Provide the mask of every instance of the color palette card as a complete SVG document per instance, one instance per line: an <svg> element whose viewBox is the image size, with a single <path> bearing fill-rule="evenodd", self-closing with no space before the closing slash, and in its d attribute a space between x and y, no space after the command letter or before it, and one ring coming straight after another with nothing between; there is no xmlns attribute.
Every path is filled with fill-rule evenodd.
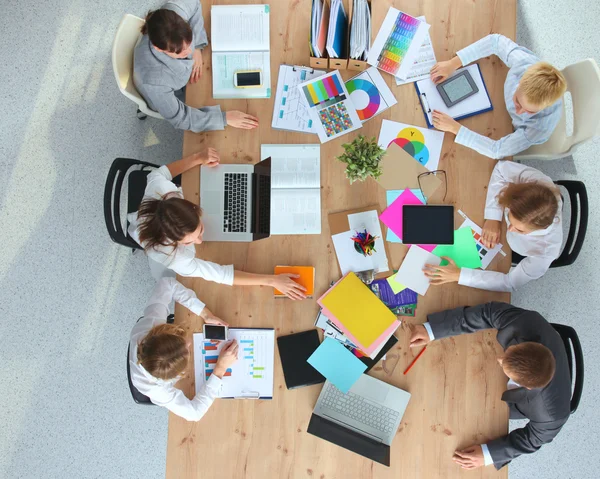
<svg viewBox="0 0 600 479"><path fill-rule="evenodd" d="M367 63L376 67L402 80L406 79L412 69L430 27L427 23L394 8L390 8L369 52Z"/></svg>
<svg viewBox="0 0 600 479"><path fill-rule="evenodd" d="M315 268L312 266L275 266L274 271L275 275L287 273L298 275L298 278L291 278L297 283L306 288L306 293L307 297L311 298L314 293L315 275ZM286 298L285 294L274 288L274 294L276 298Z"/></svg>
<svg viewBox="0 0 600 479"><path fill-rule="evenodd" d="M317 133L321 142L324 143L362 127L362 123L341 77L340 72L336 70L327 74L300 84L297 87L304 102L308 109L312 122L313 127Z"/></svg>
<svg viewBox="0 0 600 479"><path fill-rule="evenodd" d="M306 361L342 392L347 393L352 386L360 377L367 368L367 365L362 362L339 342L334 339L329 338L325 338L321 344Z"/></svg>
<svg viewBox="0 0 600 479"><path fill-rule="evenodd" d="M378 70L374 66L345 82L346 87L360 119L363 123L389 108L397 103L396 99L382 77Z"/></svg>
<svg viewBox="0 0 600 479"><path fill-rule="evenodd" d="M396 274L390 278L395 282L400 284L422 295L425 295L430 285L428 278L424 275L423 270L426 264L440 265L441 260L439 257L423 249L416 245L412 245L409 250ZM394 291L394 285L391 281L390 285Z"/></svg>
<svg viewBox="0 0 600 479"><path fill-rule="evenodd" d="M481 227L471 220L462 210L458 210L458 212L465 220L462 224L459 229L466 227L469 227L476 243L476 247L481 260L481 268L486 269L499 252L503 256L507 255L502 249L503 244L499 243L492 249L488 249L482 242L481 237L482 231Z"/></svg>
<svg viewBox="0 0 600 479"><path fill-rule="evenodd" d="M410 189L406 189L402 194L400 194L392 204L381 213L380 219L388 228L392 230L399 239L402 240L403 208L404 205L420 205L424 204ZM437 245L418 245L427 251L433 251Z"/></svg>
<svg viewBox="0 0 600 479"><path fill-rule="evenodd" d="M386 190L386 203L389 207L405 190ZM386 235L386 241L396 243L402 243L402 240L388 227ZM418 189L409 189L422 203L422 204L426 204L426 200L421 190L417 188Z"/></svg>
<svg viewBox="0 0 600 479"><path fill-rule="evenodd" d="M448 257L455 261L456 265L460 268L480 268L482 263L474 236L473 236L471 228L467 226L454 231L454 244L450 245L438 245L432 253L440 257ZM444 260L441 264L444 265L448 263Z"/></svg>

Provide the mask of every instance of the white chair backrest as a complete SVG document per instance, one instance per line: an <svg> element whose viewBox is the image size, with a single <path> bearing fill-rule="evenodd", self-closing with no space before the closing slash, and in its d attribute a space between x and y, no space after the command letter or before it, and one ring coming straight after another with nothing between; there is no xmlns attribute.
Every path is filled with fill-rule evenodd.
<svg viewBox="0 0 600 479"><path fill-rule="evenodd" d="M162 116L148 107L144 99L137 90L133 82L133 60L134 50L141 35L140 30L145 20L130 14L125 14L119 25L113 42L112 55L112 63L116 81L119 88L122 94L137 104L141 111L148 115L158 118L162 118Z"/></svg>

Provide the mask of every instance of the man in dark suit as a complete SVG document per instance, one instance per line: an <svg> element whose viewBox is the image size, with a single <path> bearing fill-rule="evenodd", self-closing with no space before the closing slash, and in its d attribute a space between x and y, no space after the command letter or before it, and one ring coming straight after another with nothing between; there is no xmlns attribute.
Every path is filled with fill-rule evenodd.
<svg viewBox="0 0 600 479"><path fill-rule="evenodd" d="M466 470L492 464L499 469L520 455L535 452L544 444L551 442L570 416L571 380L566 352L561 337L539 313L518 308L509 304L493 302L473 307L464 307L428 315L428 323L412 327L411 347L424 346L432 340L492 328L498 329L497 340L504 349L504 355L498 358L498 362L509 379L506 391L501 399L509 404L511 419L529 419L529 423L524 427L484 444L471 446L456 452L452 459Z"/></svg>

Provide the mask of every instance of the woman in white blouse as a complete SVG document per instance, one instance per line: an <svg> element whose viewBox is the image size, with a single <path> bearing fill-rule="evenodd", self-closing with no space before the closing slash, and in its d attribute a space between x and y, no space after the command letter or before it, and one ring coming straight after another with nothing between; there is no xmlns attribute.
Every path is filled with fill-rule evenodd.
<svg viewBox="0 0 600 479"><path fill-rule="evenodd" d="M263 275L234 270L233 265L224 266L197 258L195 244L201 244L204 228L201 218L201 210L199 206L183 198L183 190L172 182L173 178L199 165L218 166L220 159L218 153L212 147L202 152L194 154L152 171L148 176L144 197L138 212L128 215L130 236L143 247L149 258L151 270L156 278L162 277L165 267L182 276L200 277L206 280L229 285L261 285L270 286L282 292L292 299L298 300L306 298L305 288L291 279L299 276L293 274Z"/></svg>
<svg viewBox="0 0 600 479"><path fill-rule="evenodd" d="M191 345L186 339L186 331L177 325L166 323L170 303L175 300L203 319L205 323L227 325L224 321L212 314L190 289L186 288L174 279L169 277L160 279L156 285L152 295L144 311L144 316L135 324L130 337L129 364L132 383L137 390L148 397L154 404L165 407L173 413L190 421L197 421L201 419L212 404L215 398L220 397L223 376L227 368L237 361L238 345L236 341L232 341L222 349L213 372L205 384L199 388L194 398L190 400L175 385L187 370L189 365L189 349Z"/></svg>
<svg viewBox="0 0 600 479"><path fill-rule="evenodd" d="M486 247L493 248L500 240L501 224L503 217L507 225L506 240L512 251L524 258L507 273L457 267L452 260L448 266L426 265L424 272L432 284L441 284L452 282L485 290L511 292L531 281L542 277L553 262L560 254L563 236L561 220L562 216L562 202L559 191L550 178L536 169L510 161L499 161L494 170L489 184L484 215L485 220L482 232L482 241Z"/></svg>

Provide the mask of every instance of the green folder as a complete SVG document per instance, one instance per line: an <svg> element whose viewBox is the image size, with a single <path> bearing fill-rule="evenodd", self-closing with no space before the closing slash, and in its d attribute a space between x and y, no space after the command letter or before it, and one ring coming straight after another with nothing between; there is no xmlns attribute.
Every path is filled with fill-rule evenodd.
<svg viewBox="0 0 600 479"><path fill-rule="evenodd" d="M454 260L459 268L481 268L482 264L475 240L470 227L465 227L454 231L454 245L439 245L434 249L432 253L440 257L445 256L449 257ZM441 264L442 266L448 264L444 260Z"/></svg>

